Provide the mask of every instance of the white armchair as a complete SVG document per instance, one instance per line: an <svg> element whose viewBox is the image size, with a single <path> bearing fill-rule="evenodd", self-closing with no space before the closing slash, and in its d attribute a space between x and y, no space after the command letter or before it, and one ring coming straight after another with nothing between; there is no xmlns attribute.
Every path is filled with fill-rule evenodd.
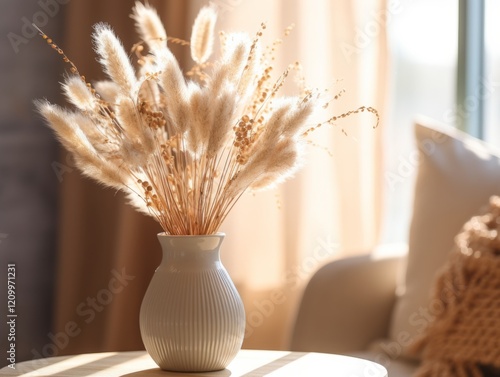
<svg viewBox="0 0 500 377"><path fill-rule="evenodd" d="M291 349L295 351L310 351L351 355L375 361L386 367L390 377L410 377L417 367L416 363L405 360L389 359L384 350L384 344L390 345L389 335L390 323L396 298L395 294L398 274L404 266L404 257L389 257L375 258L368 255L339 260L329 263L316 272L309 282L304 292L292 333Z"/></svg>
<svg viewBox="0 0 500 377"><path fill-rule="evenodd" d="M454 238L465 222L487 203L491 195L500 195L500 151L453 128L425 119L420 119L415 125L416 147L419 152L418 172L414 192L413 214L409 231L408 253L406 258L394 258L358 257L332 262L316 272L306 288L298 311L290 345L293 350L347 354L366 358L382 364L388 369L390 377L410 377L418 366L417 356L410 353L408 347L421 335L432 320L432 307L429 300L436 272L444 265L454 244ZM399 268L404 279L397 279Z"/></svg>
<svg viewBox="0 0 500 377"><path fill-rule="evenodd" d="M390 319L395 300L396 279L398 269L401 265L401 258L396 257L373 260L370 256L358 256L329 263L316 272L309 282L305 290L297 316L290 347L298 351L312 351L332 353L347 353L366 349L376 340L388 337Z"/></svg>

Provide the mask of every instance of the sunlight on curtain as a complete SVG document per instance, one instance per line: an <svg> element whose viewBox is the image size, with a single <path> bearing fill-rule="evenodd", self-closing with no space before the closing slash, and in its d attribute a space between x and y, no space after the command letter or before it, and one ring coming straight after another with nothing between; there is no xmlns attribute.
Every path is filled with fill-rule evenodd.
<svg viewBox="0 0 500 377"><path fill-rule="evenodd" d="M222 251L222 259L236 283L245 303L247 314L247 335L244 346L251 348L286 348L288 333L294 319L294 313L302 288L313 272L330 260L359 253L366 253L377 243L381 217L381 138L383 123L374 131L375 118L367 115L356 115L338 122L335 127L326 125L313 134L304 167L293 179L272 191L245 195L233 210L221 230L227 234ZM255 33L263 21L268 24L263 37L270 43L277 38L283 38L283 30L294 22L295 28L277 49L274 74L279 75L290 62L301 61L308 86L328 90L331 98L342 90L347 90L339 100L332 102L327 111L314 120L313 124L362 105L376 107L383 117L386 85L385 7L383 1L363 1L355 6L355 2L319 0L313 1L220 0L215 2L221 12L218 24L220 29ZM290 75L284 91L290 93L296 88ZM203 2L193 1L192 12L193 17Z"/></svg>

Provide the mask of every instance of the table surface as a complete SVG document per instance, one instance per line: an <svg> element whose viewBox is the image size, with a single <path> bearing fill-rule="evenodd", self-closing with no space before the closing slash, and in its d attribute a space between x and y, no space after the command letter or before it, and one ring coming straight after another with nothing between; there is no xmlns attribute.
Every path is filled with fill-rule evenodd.
<svg viewBox="0 0 500 377"><path fill-rule="evenodd" d="M16 369L6 367L0 370L0 376L44 377L49 376L63 376L72 377L76 376L97 377L165 377L169 376L254 377L262 376L281 377L306 377L319 376L342 377L387 377L387 371L381 366L372 362L356 358L331 354L279 351L241 350L236 357L225 370L203 373L185 373L167 372L160 370L154 362L145 351L96 353L56 357L23 362L16 364Z"/></svg>

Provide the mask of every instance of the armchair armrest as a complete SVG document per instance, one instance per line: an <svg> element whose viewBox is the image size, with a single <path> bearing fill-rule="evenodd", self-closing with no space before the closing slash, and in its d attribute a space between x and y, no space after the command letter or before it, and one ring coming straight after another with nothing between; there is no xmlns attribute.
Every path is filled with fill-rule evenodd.
<svg viewBox="0 0 500 377"><path fill-rule="evenodd" d="M403 260L402 256L377 258L367 255L348 258L332 262L319 269L313 276L305 289L292 332L291 343L291 349L295 351L311 351L331 353L346 353L366 349L372 341L382 338L387 335L391 313L394 303L397 277L399 268Z"/></svg>

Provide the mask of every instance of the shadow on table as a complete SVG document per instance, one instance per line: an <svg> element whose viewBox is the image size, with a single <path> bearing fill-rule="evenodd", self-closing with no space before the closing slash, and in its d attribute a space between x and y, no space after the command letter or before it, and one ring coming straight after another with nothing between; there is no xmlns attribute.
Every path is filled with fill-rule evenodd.
<svg viewBox="0 0 500 377"><path fill-rule="evenodd" d="M204 377L202 376L211 377L215 376L220 377L227 377L231 376L231 371L227 369L222 370L213 372L194 373L184 372L174 372L164 371L159 368L150 369L131 373L120 376L123 377L167 377L171 376L186 377Z"/></svg>

